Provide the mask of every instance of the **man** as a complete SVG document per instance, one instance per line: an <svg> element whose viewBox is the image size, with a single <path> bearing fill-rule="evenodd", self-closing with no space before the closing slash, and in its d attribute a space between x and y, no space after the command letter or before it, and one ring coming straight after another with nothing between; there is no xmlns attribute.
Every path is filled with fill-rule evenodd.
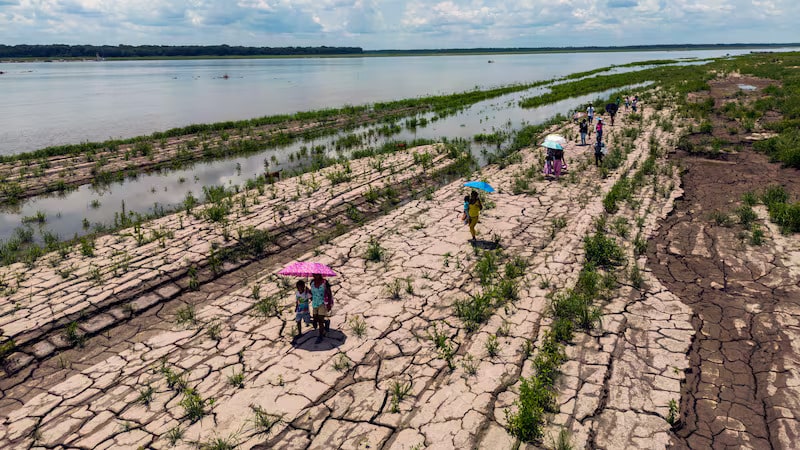
<svg viewBox="0 0 800 450"><path fill-rule="evenodd" d="M593 124L594 110L593 105L591 104L588 105L587 112L589 126Z"/></svg>

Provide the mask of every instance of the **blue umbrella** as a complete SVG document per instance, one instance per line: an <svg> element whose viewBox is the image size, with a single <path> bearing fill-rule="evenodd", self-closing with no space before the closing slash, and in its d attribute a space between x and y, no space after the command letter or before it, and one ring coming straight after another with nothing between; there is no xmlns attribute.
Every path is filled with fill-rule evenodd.
<svg viewBox="0 0 800 450"><path fill-rule="evenodd" d="M495 192L495 189L486 182L480 181L469 181L464 184L465 187L469 187L485 191L490 193Z"/></svg>
<svg viewBox="0 0 800 450"><path fill-rule="evenodd" d="M563 150L563 146L557 142L548 140L546 140L542 145L543 147L551 149L559 150Z"/></svg>

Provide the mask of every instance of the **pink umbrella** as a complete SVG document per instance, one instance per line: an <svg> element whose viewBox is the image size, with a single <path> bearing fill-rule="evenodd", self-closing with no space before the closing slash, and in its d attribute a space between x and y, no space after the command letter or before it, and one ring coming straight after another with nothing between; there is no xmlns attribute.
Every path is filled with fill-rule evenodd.
<svg viewBox="0 0 800 450"><path fill-rule="evenodd" d="M293 262L277 273L279 275L301 277L308 277L317 274L328 277L336 276L336 273L329 267L321 263L313 262Z"/></svg>

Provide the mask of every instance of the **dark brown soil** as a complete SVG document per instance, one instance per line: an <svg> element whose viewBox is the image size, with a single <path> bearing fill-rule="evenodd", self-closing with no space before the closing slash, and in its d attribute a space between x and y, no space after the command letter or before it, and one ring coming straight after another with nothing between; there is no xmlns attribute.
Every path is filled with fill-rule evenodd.
<svg viewBox="0 0 800 450"><path fill-rule="evenodd" d="M689 354L690 361L681 401L681 421L676 430L676 448L708 449L749 448L784 448L773 421L780 416L780 410L793 404L783 397L779 389L785 376L779 369L784 358L794 358L790 340L775 316L774 311L800 305L800 287L787 276L785 286L775 282L777 276L787 273L768 237L764 245L757 247L746 242L747 230L735 223L720 225L714 212L730 214L741 205L742 195L748 191L760 192L770 184L782 184L795 200L800 197L800 182L797 171L769 163L765 156L753 152L748 144L737 136L733 140L726 129L730 124L727 118L714 115L714 136L730 142L723 150L739 145L740 152L701 156L678 152L670 157L684 168L683 183L685 194L648 247L649 266L663 284L693 309L693 322L696 332ZM769 81L747 78L735 78L712 85L711 93L718 109L740 83L753 85L762 88ZM744 255L752 250L768 261L768 275Z"/></svg>

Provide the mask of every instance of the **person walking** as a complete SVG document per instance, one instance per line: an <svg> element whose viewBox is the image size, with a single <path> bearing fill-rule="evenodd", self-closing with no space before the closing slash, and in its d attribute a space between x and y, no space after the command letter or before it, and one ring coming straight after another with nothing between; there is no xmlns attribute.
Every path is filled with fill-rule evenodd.
<svg viewBox="0 0 800 450"><path fill-rule="evenodd" d="M589 104L587 108L587 112L588 120L589 125L592 125L594 120L594 109L592 104Z"/></svg>
<svg viewBox="0 0 800 450"><path fill-rule="evenodd" d="M468 212L469 214L469 228L472 238L473 243L477 241L476 236L477 236L477 232L475 228L478 222L480 213L482 209L482 204L479 197L477 191L472 191L471 195L470 195Z"/></svg>
<svg viewBox="0 0 800 450"><path fill-rule="evenodd" d="M331 312L333 304L333 298L331 288L329 282L323 278L322 274L314 274L310 283L311 299L311 305L313 312L313 318L317 328L318 332L316 343L320 343L329 329L330 323L328 318Z"/></svg>
<svg viewBox="0 0 800 450"><path fill-rule="evenodd" d="M604 144L599 141L595 143L594 148L595 164L598 168L602 164L602 160L605 153L605 144Z"/></svg>
<svg viewBox="0 0 800 450"><path fill-rule="evenodd" d="M295 305L295 312L296 314L295 319L297 327L296 337L299 337L302 333L302 322L305 322L307 326L312 324L312 319L309 308L311 296L311 291L306 286L304 281L301 280L296 282ZM313 324L314 328L318 327L315 321Z"/></svg>
<svg viewBox="0 0 800 450"><path fill-rule="evenodd" d="M635 96L632 102L632 110L635 114L637 112L638 96Z"/></svg>
<svg viewBox="0 0 800 450"><path fill-rule="evenodd" d="M602 118L598 118L597 124L596 127L596 136L597 134L596 142L598 143L602 142L603 128L603 123Z"/></svg>
<svg viewBox="0 0 800 450"><path fill-rule="evenodd" d="M585 146L586 145L587 145L586 141L586 137L588 133L588 125L585 119L582 119L579 125L579 130L581 138L581 145Z"/></svg>
<svg viewBox="0 0 800 450"><path fill-rule="evenodd" d="M555 180L559 180L562 170L562 166L564 163L564 150L554 149L553 154L554 161L553 161Z"/></svg>

